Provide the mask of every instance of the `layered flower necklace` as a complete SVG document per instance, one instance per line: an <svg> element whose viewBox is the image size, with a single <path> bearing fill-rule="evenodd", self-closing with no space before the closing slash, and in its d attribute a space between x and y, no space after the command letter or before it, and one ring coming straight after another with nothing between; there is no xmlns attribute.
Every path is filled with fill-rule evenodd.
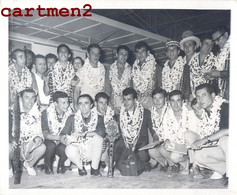
<svg viewBox="0 0 237 195"><path fill-rule="evenodd" d="M139 61L140 60L136 59L133 65L132 72L132 76L134 88L138 93L139 95L143 97L146 96L151 95L152 91L154 87L154 78L156 66L156 62L154 56L151 54L149 54L146 59L144 63L140 66L139 65Z"/></svg>
<svg viewBox="0 0 237 195"><path fill-rule="evenodd" d="M129 84L131 80L131 66L126 62L125 66L124 67L124 71L120 79L119 80L118 68L117 61L115 61L110 67L109 73L109 77L112 87L112 91L115 97L116 96L120 96L122 95L122 91L126 88L129 87Z"/></svg>
<svg viewBox="0 0 237 195"><path fill-rule="evenodd" d="M104 87L105 81L105 69L103 64L98 61L98 66L97 68L93 68L90 63L88 58L87 58L82 68L81 69L79 77L82 83L82 85L86 84L92 87L97 91L102 91Z"/></svg>
<svg viewBox="0 0 237 195"><path fill-rule="evenodd" d="M114 109L113 111L112 108L109 106L108 105L106 112L104 116L104 122L106 130L107 128L107 127L110 121L113 120L114 113Z"/></svg>
<svg viewBox="0 0 237 195"><path fill-rule="evenodd" d="M170 68L169 63L169 61L167 61L164 65L164 67L162 71L162 88L166 90L167 92L171 92L173 90L178 89L180 88L180 84L183 72L184 65L185 63L182 57L180 56L179 56L176 61L172 68Z"/></svg>
<svg viewBox="0 0 237 195"><path fill-rule="evenodd" d="M127 148L132 147L133 152L134 151L136 146L136 144L139 138L140 133L143 120L144 113L144 109L141 104L137 102L133 114L130 115L124 106L121 107L120 118L120 126L122 133L123 139L124 137L124 142Z"/></svg>
<svg viewBox="0 0 237 195"><path fill-rule="evenodd" d="M53 92L57 91L61 91L66 92L69 96L71 88L71 83L72 79L75 74L73 66L69 61L64 69L59 62L59 60L54 66L50 72L52 77L53 85Z"/></svg>
<svg viewBox="0 0 237 195"><path fill-rule="evenodd" d="M187 129L188 131L189 121L190 123L189 118L188 110L185 104L183 104L181 116L180 120L178 122L171 107L169 107L164 117L163 125L164 135L164 139L169 139L173 142L181 144L184 144L185 142L184 137L184 133Z"/></svg>
<svg viewBox="0 0 237 195"><path fill-rule="evenodd" d="M224 46L220 51L220 52L217 56L217 61L216 66L215 64L217 70L222 71L225 69L225 62L228 57L228 56L230 52L230 39L228 39Z"/></svg>
<svg viewBox="0 0 237 195"><path fill-rule="evenodd" d="M164 140L163 122L163 119L166 112L168 108L168 106L166 102L162 109L161 113L159 113L156 107L157 106L152 106L151 110L151 114L152 126L153 129L156 133L161 141Z"/></svg>
<svg viewBox="0 0 237 195"><path fill-rule="evenodd" d="M56 111L56 107L55 107L54 103L51 103L49 107L47 109L48 124L50 132L51 133L54 135L59 135L63 128L64 128L67 119L72 113L72 109L71 111L70 106L67 111L68 112L65 112L63 116L59 121L58 117L59 118Z"/></svg>
<svg viewBox="0 0 237 195"><path fill-rule="evenodd" d="M196 87L201 84L209 82L208 81L208 80L204 78L204 74L203 70L208 71L209 71L214 67L216 62L216 58L212 52L206 56L205 60L204 60L203 64L200 64L200 52L195 55L195 56L190 62L190 78L191 84L190 82L192 92L194 92Z"/></svg>
<svg viewBox="0 0 237 195"><path fill-rule="evenodd" d="M219 96L215 96L215 98L214 100L211 108L209 114L205 111L202 115L202 120L201 118L199 125L198 123L199 128L198 129L201 136L201 137L205 137L210 135L218 131L219 129L220 117L221 106L226 100Z"/></svg>
<svg viewBox="0 0 237 195"><path fill-rule="evenodd" d="M21 91L27 88L30 88L32 84L33 78L32 80L32 76L29 70L26 66L23 69L22 67L22 72L20 77L18 76L18 72L16 68L14 63L12 63L9 67L9 77L10 87L11 91L19 93Z"/></svg>
<svg viewBox="0 0 237 195"><path fill-rule="evenodd" d="M41 113L38 108L37 104L35 103L31 110L27 113L23 112L21 113L20 134L20 142L22 143L31 141L37 136L43 138L43 136L41 126ZM22 109L22 104L20 101L20 106Z"/></svg>

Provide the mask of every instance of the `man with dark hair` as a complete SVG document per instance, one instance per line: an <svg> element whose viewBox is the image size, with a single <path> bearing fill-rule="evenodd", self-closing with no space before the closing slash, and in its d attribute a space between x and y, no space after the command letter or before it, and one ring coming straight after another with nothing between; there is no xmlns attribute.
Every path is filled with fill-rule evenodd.
<svg viewBox="0 0 237 195"><path fill-rule="evenodd" d="M167 98L167 93L164 89L160 88L156 88L152 93L152 96L154 104L151 109L151 113L152 127L155 132L155 135L153 135L153 142L158 141L164 141L164 135L163 124L163 120L168 108L168 105L166 100ZM158 146L152 149L148 150L151 158L150 161L151 167L154 168L155 168L159 165L160 170L164 170L165 171L167 167L167 162L165 158L160 154L160 149L161 145L158 145Z"/></svg>
<svg viewBox="0 0 237 195"><path fill-rule="evenodd" d="M55 65L55 64L58 60L57 56L51 53L49 53L45 56L48 69L49 69Z"/></svg>
<svg viewBox="0 0 237 195"><path fill-rule="evenodd" d="M109 89L111 98L111 102L112 106L114 109L116 114L118 114L122 104L122 91L126 88L131 86L131 67L127 62L129 55L129 48L125 45L119 45L117 49L117 60L112 64L111 65L109 69L109 80L110 85Z"/></svg>
<svg viewBox="0 0 237 195"><path fill-rule="evenodd" d="M180 165L180 174L189 174L189 160L187 154L178 152L178 146L185 148L185 139L184 135L187 130L196 131L196 126L193 120L194 116L195 117L193 112L188 110L184 102L184 96L182 92L178 90L170 91L169 97L170 107L164 116L163 122L164 140L164 144L161 146L160 151L161 155L166 159L169 165L168 172L169 176L172 170L177 170L178 165Z"/></svg>
<svg viewBox="0 0 237 195"><path fill-rule="evenodd" d="M42 116L42 130L45 138L45 142L44 142L47 148L44 157L45 169L45 173L48 174L53 174L53 163L55 158L55 154L59 156L59 158L57 170L58 173L65 173L66 170L64 164L67 158L65 151L66 146L63 143L63 139L62 141L63 136L71 133L68 129L64 129L65 124L67 119L72 113L71 109L69 107L69 103L68 96L65 92L57 91L53 94L53 101L47 109L43 111Z"/></svg>
<svg viewBox="0 0 237 195"><path fill-rule="evenodd" d="M124 160L125 160L127 156L130 151L134 152L137 156L136 162L138 167L138 172L149 171L151 168L149 164L149 160L150 158L147 150L139 151L138 149L148 144L148 128L153 136L156 134L152 128L151 115L149 110L143 108L143 107L137 100L137 92L132 88L126 88L123 92L123 97L124 103L122 107L121 106L121 111L119 116L121 135L120 139L115 143L114 156L114 160L119 167Z"/></svg>
<svg viewBox="0 0 237 195"><path fill-rule="evenodd" d="M26 66L31 72L33 64L35 63L35 56L34 52L28 49L25 50L26 60Z"/></svg>
<svg viewBox="0 0 237 195"><path fill-rule="evenodd" d="M82 94L84 95L79 96L78 101L79 110L73 115L69 117L66 123L65 128L69 132L73 132L71 136L64 136L65 144L67 145L66 150L67 157L78 167L78 172L80 176L88 175L84 166L84 164L91 161L91 175L97 176L101 176L99 168L99 163L101 158L103 146L103 139L105 136L105 128L102 116L98 115L96 108L93 108L93 100L91 96L87 94Z"/></svg>
<svg viewBox="0 0 237 195"><path fill-rule="evenodd" d="M78 84L76 86L74 90L74 99L76 99L82 94L89 94L93 99L97 93L100 92L104 91L105 79L105 69L103 64L99 62L100 57L101 53L101 49L99 45L94 43L90 45L89 45L87 49L88 53L87 54L88 58L86 59L84 64L79 73L78 76L80 80Z"/></svg>
<svg viewBox="0 0 237 195"><path fill-rule="evenodd" d="M136 59L133 65L132 70L132 76L133 88L137 91L138 95L138 100L146 109L150 109L153 103L152 101L151 94L154 88L155 84L155 83L156 61L154 57L150 52L150 50L146 42L138 42L135 47Z"/></svg>
<svg viewBox="0 0 237 195"><path fill-rule="evenodd" d="M196 93L197 101L201 108L206 111L203 113L201 122L203 123L202 128L201 126L202 132L200 137L195 139L191 145L191 148L195 150L194 158L195 162L198 166L205 167L214 171L213 176L212 174L211 179L221 179L226 172L226 162L228 158L228 152L227 148L228 142L228 132L229 126L228 122L229 118L229 106L224 99L219 96L215 95L213 87L209 84L201 84L196 89ZM202 148L202 146L208 143L212 142L220 140L219 141L218 147Z"/></svg>

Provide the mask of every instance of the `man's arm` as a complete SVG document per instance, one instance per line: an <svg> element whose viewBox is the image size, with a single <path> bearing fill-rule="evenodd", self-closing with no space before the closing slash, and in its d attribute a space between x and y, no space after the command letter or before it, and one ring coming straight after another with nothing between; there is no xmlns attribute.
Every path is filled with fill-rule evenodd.
<svg viewBox="0 0 237 195"><path fill-rule="evenodd" d="M149 110L145 110L145 113L143 113L147 116L143 118L147 121L147 125L151 134L153 138L153 142L160 140L159 139L158 135L157 135L152 126L151 113Z"/></svg>
<svg viewBox="0 0 237 195"><path fill-rule="evenodd" d="M96 128L96 130L92 132L88 132L87 135L88 136L95 136L93 135L97 134L104 138L105 136L105 128L104 121L103 117L98 115L98 122Z"/></svg>

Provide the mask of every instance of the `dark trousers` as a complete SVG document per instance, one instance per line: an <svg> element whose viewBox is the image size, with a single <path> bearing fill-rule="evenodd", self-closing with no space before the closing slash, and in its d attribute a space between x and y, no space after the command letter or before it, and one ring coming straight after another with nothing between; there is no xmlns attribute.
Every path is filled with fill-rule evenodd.
<svg viewBox="0 0 237 195"><path fill-rule="evenodd" d="M44 155L44 161L45 165L50 166L48 167L52 168L54 159L55 159L55 155L58 155L59 157L58 167L63 167L64 165L64 163L67 159L67 155L66 157L65 150L66 146L65 145L61 143L57 144L53 141L49 140L45 140L44 144L46 145L46 151Z"/></svg>

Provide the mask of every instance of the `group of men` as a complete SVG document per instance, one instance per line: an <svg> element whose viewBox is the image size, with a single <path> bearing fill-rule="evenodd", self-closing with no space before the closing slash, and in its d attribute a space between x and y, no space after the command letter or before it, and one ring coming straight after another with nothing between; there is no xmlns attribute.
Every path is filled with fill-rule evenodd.
<svg viewBox="0 0 237 195"><path fill-rule="evenodd" d="M168 41L166 45L166 54L168 58L162 69L158 65L146 42L138 42L135 47L136 59L131 67L127 62L130 52L128 46L120 45L117 49L117 60L110 66L108 72L100 61L101 47L96 44L88 45L86 61L76 68L70 61L72 53L69 47L64 44L59 45L57 49L58 59L49 54L47 59L42 55L36 55L31 67L26 65L26 55L23 50L17 49L12 52L9 68L10 130L10 168L15 148L20 146L22 162L29 175L37 175L34 166L40 158L44 158L44 168L46 174L54 174L53 165L56 154L59 159L56 173L64 173L68 170L64 163L68 159L77 166L79 176L88 175L84 165L91 161L90 175L100 176L100 161L104 160L103 156L108 156L106 148L105 139L109 120L117 121L120 132L120 138L115 142L113 165L119 169L119 164L127 158L127 153L131 152L137 155L137 163L140 163L142 171L149 171L159 166L160 170L166 171L169 175L173 172L178 171L182 174L189 174L191 164L195 177L202 177L199 167L206 168L214 171L211 179L221 179L226 173L228 130L229 58L229 32L221 26L210 35L203 37L202 41L190 31L183 32L181 43L174 40ZM215 42L221 48L216 57L211 51ZM147 150L139 150L150 142L158 143ZM185 52L184 58L179 55L181 49ZM200 46L200 52L196 51Z"/></svg>

